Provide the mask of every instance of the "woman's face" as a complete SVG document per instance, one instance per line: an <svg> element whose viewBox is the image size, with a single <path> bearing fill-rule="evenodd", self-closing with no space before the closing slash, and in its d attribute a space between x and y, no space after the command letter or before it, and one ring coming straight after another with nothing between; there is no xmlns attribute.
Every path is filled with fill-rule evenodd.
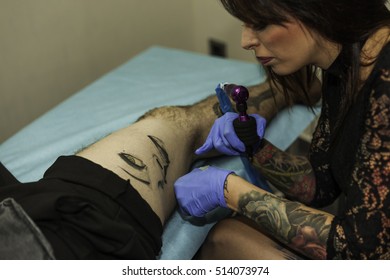
<svg viewBox="0 0 390 280"><path fill-rule="evenodd" d="M314 38L311 32L296 20L292 20L282 25L268 25L260 30L256 30L248 25L244 25L242 33L242 48L249 50L253 50L259 62L266 66L271 67L274 72L279 75L287 75L295 72L305 66L311 64L316 65L324 69L328 68L338 55L338 52L328 51L323 50L330 44L321 41L321 48L319 43L319 38Z"/></svg>

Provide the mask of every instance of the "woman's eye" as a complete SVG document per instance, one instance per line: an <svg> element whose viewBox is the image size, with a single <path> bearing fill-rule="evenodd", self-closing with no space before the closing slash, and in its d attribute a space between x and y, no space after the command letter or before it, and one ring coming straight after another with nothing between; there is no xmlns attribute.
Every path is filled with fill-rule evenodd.
<svg viewBox="0 0 390 280"><path fill-rule="evenodd" d="M268 24L253 24L243 23L242 26L246 28L249 28L256 32L258 32L262 31L267 28Z"/></svg>
<svg viewBox="0 0 390 280"><path fill-rule="evenodd" d="M265 29L268 25L266 24L255 24L257 25L253 25L253 30L257 31L261 31Z"/></svg>

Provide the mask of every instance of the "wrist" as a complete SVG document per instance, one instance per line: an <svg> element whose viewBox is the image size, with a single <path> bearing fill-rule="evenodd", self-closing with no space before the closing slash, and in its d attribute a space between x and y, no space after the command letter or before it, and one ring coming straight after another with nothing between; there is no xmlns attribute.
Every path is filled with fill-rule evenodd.
<svg viewBox="0 0 390 280"><path fill-rule="evenodd" d="M267 192L260 188L252 184L239 176L235 174L229 174L226 179L227 183L226 184L226 189L225 187L224 192L227 208L228 208L234 211L239 212L239 201L242 196L251 192L251 191L255 191L263 194Z"/></svg>
<svg viewBox="0 0 390 280"><path fill-rule="evenodd" d="M228 178L232 176L230 175L234 175L236 174L232 171L229 171L225 170L227 173L224 180L223 184L222 193L219 192L221 191L218 191L219 202L219 206L223 207L228 208L226 194L227 189L228 185ZM220 190L222 189L218 189Z"/></svg>
<svg viewBox="0 0 390 280"><path fill-rule="evenodd" d="M241 178L234 173L230 173L226 178L224 186L224 194L226 205L226 207L231 209L235 210L235 204L233 203L234 199L234 195L235 191L236 191L234 187Z"/></svg>

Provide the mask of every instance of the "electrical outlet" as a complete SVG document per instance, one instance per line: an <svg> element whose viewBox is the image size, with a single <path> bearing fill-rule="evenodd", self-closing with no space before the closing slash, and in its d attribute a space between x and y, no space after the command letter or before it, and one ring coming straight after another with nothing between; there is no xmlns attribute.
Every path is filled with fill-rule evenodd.
<svg viewBox="0 0 390 280"><path fill-rule="evenodd" d="M227 50L226 43L213 39L209 39L209 43L208 41L209 47L209 54L215 56L223 57L227 57Z"/></svg>

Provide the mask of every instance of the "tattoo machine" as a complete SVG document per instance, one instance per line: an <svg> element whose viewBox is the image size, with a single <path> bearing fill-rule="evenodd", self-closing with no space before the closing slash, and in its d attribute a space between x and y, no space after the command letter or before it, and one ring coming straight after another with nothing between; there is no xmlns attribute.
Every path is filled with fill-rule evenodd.
<svg viewBox="0 0 390 280"><path fill-rule="evenodd" d="M247 88L241 85L231 84L219 84L216 90L222 112L225 113L229 111L233 111L229 98L226 93L231 96L231 97L236 104L236 109L239 115L238 118L233 121L233 125L236 133L239 138L244 144L246 148L246 154L251 162L253 155L253 146L260 142L260 138L257 133L257 127L255 118L247 114L247 104L246 102L249 97L249 92ZM225 94L222 94L221 90L225 93Z"/></svg>

